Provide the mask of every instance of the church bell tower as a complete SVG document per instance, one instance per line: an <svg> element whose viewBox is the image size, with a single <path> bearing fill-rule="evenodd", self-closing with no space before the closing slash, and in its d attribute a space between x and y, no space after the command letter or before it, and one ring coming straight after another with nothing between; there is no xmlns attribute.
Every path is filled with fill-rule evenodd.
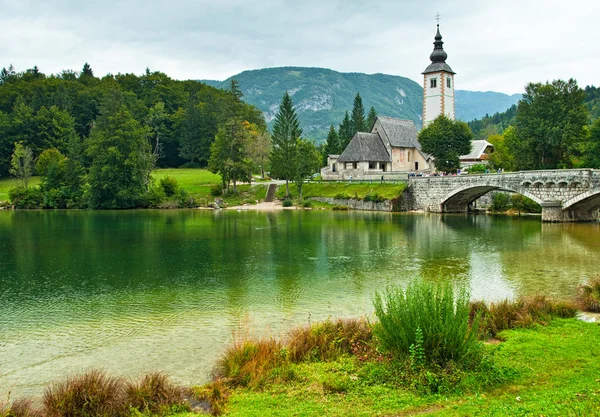
<svg viewBox="0 0 600 417"><path fill-rule="evenodd" d="M447 55L443 48L442 37L440 33L438 20L437 28L437 32L434 43L434 49L430 56L431 63L422 74L424 75L424 89L423 112L423 127L425 127L441 114L445 114L449 118L455 120L454 91L454 77L455 73L446 62Z"/></svg>

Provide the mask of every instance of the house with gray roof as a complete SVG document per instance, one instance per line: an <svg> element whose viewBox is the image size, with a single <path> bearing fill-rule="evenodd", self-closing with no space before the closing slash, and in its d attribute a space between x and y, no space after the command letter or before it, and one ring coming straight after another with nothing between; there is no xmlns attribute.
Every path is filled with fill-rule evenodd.
<svg viewBox="0 0 600 417"><path fill-rule="evenodd" d="M468 167L477 164L488 164L488 155L494 152L494 146L489 142L485 140L474 140L471 142L472 146L471 151L469 154L461 156L460 158L461 167Z"/></svg>

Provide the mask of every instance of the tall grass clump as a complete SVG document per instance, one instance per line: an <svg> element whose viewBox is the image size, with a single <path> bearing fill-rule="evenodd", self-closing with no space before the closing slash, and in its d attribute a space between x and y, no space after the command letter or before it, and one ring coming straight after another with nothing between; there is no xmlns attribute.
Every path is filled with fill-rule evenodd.
<svg viewBox="0 0 600 417"><path fill-rule="evenodd" d="M536 296L532 297L522 297L515 300L504 300L497 302L493 302L488 305L480 301L471 304L471 317L480 316L480 332L483 337L495 337L500 331L522 327L529 327L535 324L545 325L555 318L571 318L576 316L577 310L575 306L570 303L561 301L554 301L544 296Z"/></svg>
<svg viewBox="0 0 600 417"><path fill-rule="evenodd" d="M156 415L167 414L173 407L177 406L181 410L189 409L185 399L186 390L172 383L167 376L161 373L151 373L145 375L139 382L127 382L125 389L125 405L147 415Z"/></svg>
<svg viewBox="0 0 600 417"><path fill-rule="evenodd" d="M577 297L577 302L580 308L585 311L592 312L600 312L600 276L596 276L596 277L588 279L587 283L580 285Z"/></svg>
<svg viewBox="0 0 600 417"><path fill-rule="evenodd" d="M28 398L22 398L14 401L10 404L4 404L0 403L0 417L42 417L41 411L35 408L34 408L32 400Z"/></svg>
<svg viewBox="0 0 600 417"><path fill-rule="evenodd" d="M124 388L124 382L119 378L112 377L99 370L92 370L82 375L72 377L61 383L57 383L46 389L43 398L43 413L45 417L67 417L116 416L123 415L125 409L123 400Z"/></svg>
<svg viewBox="0 0 600 417"><path fill-rule="evenodd" d="M296 363L307 361L327 361L334 360L343 354L355 355L360 358L366 358L374 349L372 338L372 328L365 318L361 319L340 319L334 322L329 320L312 325L296 328L291 331L288 337L287 347L290 359Z"/></svg>
<svg viewBox="0 0 600 417"><path fill-rule="evenodd" d="M229 383L234 386L255 387L259 387L263 385L269 380L277 380L286 379L287 366L289 363L287 352L279 342L273 339L264 339L262 340L247 340L236 343L228 349L218 362L214 372L215 378L224 378Z"/></svg>
<svg viewBox="0 0 600 417"><path fill-rule="evenodd" d="M466 366L475 366L481 361L482 355L481 345L478 340L479 324L479 316L470 322L470 294L464 287L455 292L450 284L434 284L419 280L410 282L405 291L399 288L389 287L382 294L377 293L374 300L375 313L379 320L379 324L375 326L374 331L383 348L402 358L410 358L417 353L424 364L433 364L444 366L450 362Z"/></svg>

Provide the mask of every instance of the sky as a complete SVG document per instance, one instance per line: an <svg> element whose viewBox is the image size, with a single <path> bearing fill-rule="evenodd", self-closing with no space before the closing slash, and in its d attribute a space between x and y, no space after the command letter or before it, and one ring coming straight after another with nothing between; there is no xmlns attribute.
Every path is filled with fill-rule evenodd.
<svg viewBox="0 0 600 417"><path fill-rule="evenodd" d="M600 84L600 29L597 22L600 16L600 0L464 0L458 1L372 0L172 0L168 1L114 0L93 1L85 0L0 0L0 67L13 64L19 72L36 65L46 74L70 70L80 70L85 62L89 63L97 76L130 72L141 74L147 69L163 72L176 79L208 79L223 80L245 70L284 66L322 67L344 72L382 73L403 76L422 83L422 72L428 65L436 28L435 14L441 14L440 27L449 64L457 74L455 82L457 89L521 93L528 82L575 78L580 86Z"/></svg>

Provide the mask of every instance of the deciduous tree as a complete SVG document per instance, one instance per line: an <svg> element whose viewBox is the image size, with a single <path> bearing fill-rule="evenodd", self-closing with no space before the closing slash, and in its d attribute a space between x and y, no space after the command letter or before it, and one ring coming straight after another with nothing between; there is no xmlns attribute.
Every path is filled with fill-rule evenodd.
<svg viewBox="0 0 600 417"><path fill-rule="evenodd" d="M11 158L11 164L10 173L18 179L24 188L28 188L29 181L34 171L34 158L32 149L21 142L16 142L14 146L14 151Z"/></svg>
<svg viewBox="0 0 600 417"><path fill-rule="evenodd" d="M299 139L297 143L296 156L294 163L295 169L295 173L294 180L299 194L300 202L304 201L302 192L304 180L312 174L316 173L319 169L321 164L321 157L313 142L303 139Z"/></svg>
<svg viewBox="0 0 600 417"><path fill-rule="evenodd" d="M419 133L419 139L423 151L432 155L435 159L436 168L441 171L445 171L454 172L460 168L459 156L467 154L471 151L471 141L473 137L470 129L466 123L459 121L454 121L442 114Z"/></svg>

